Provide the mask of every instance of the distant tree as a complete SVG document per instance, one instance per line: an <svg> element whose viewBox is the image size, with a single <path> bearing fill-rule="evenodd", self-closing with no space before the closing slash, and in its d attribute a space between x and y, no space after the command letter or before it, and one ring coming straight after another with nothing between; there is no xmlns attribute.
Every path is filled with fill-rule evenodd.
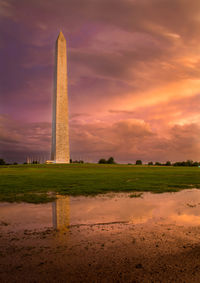
<svg viewBox="0 0 200 283"><path fill-rule="evenodd" d="M16 162L14 162L13 165L18 165L18 163Z"/></svg>
<svg viewBox="0 0 200 283"><path fill-rule="evenodd" d="M191 160L187 160L185 163L184 161L185 165L183 166L193 166L193 161Z"/></svg>
<svg viewBox="0 0 200 283"><path fill-rule="evenodd" d="M0 165L5 165L6 163L4 159L0 159Z"/></svg>
<svg viewBox="0 0 200 283"><path fill-rule="evenodd" d="M159 162L156 162L155 164L156 166L160 166L163 165Z"/></svg>
<svg viewBox="0 0 200 283"><path fill-rule="evenodd" d="M72 159L70 159L70 163L73 163Z"/></svg>
<svg viewBox="0 0 200 283"><path fill-rule="evenodd" d="M106 163L109 164L115 164L114 158L112 157L108 158L108 159Z"/></svg>
<svg viewBox="0 0 200 283"><path fill-rule="evenodd" d="M132 165L132 163L128 163L127 165Z"/></svg>
<svg viewBox="0 0 200 283"><path fill-rule="evenodd" d="M136 163L134 164L138 165L142 165L142 160L136 160Z"/></svg>
<svg viewBox="0 0 200 283"><path fill-rule="evenodd" d="M34 161L33 159L32 164L40 164L39 161L35 160Z"/></svg>
<svg viewBox="0 0 200 283"><path fill-rule="evenodd" d="M148 162L148 165L153 165L153 162L151 161L152 162Z"/></svg>
<svg viewBox="0 0 200 283"><path fill-rule="evenodd" d="M106 159L103 158L99 160L98 163L101 164L106 164L107 163Z"/></svg>
<svg viewBox="0 0 200 283"><path fill-rule="evenodd" d="M26 162L23 163L24 165L28 163Z"/></svg>
<svg viewBox="0 0 200 283"><path fill-rule="evenodd" d="M172 162L168 161L164 164L167 166L171 166L171 163Z"/></svg>
<svg viewBox="0 0 200 283"><path fill-rule="evenodd" d="M191 160L186 160L188 161L176 162L172 165L175 166L190 166L188 167L193 166L199 166L199 162L194 162Z"/></svg>

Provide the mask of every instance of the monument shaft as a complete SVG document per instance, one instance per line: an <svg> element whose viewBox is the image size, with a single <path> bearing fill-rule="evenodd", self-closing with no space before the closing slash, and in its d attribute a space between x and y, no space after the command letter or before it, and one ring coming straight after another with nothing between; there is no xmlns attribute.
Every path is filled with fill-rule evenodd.
<svg viewBox="0 0 200 283"><path fill-rule="evenodd" d="M70 159L69 148L69 138L68 115L68 104L67 81L67 68L66 41L64 35L60 32L56 42L55 66L54 83L53 106L52 134L52 148L51 159L56 163L69 163Z"/></svg>

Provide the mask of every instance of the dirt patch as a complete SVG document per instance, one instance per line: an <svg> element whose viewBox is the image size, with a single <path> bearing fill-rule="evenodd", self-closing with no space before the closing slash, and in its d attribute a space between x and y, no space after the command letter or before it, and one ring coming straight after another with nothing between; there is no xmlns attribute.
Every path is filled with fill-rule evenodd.
<svg viewBox="0 0 200 283"><path fill-rule="evenodd" d="M104 225L99 224L97 225L74 226L62 231L57 231L50 229L43 231L26 230L22 232L13 233L5 232L0 234L1 239L0 244L0 278L1 282L65 282L67 277L67 282L185 282L198 282L200 269L200 250L199 239L200 227L186 227L160 224L148 225L141 224L137 225L124 223L115 223Z"/></svg>

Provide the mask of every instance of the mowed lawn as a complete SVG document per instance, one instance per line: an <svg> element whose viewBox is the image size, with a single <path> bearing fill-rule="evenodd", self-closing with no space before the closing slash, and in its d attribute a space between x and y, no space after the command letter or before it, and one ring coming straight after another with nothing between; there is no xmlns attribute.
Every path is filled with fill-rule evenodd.
<svg viewBox="0 0 200 283"><path fill-rule="evenodd" d="M196 167L151 166L117 165L89 164L68 164L64 165L52 164L47 165L26 165L4 166L0 166L0 201L23 201L36 203L50 201L55 198L55 194L46 194L49 192L71 195L93 195L112 191L116 192L149 191L157 193L177 191L181 189L192 188L200 188L200 168Z"/></svg>

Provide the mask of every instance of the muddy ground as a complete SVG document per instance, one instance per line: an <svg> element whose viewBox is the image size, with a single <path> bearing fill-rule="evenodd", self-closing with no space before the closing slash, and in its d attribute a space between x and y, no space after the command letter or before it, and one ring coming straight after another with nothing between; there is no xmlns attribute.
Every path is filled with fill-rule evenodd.
<svg viewBox="0 0 200 283"><path fill-rule="evenodd" d="M0 282L115 282L200 282L200 226L192 227L188 226L186 227L159 223L139 224L134 224L126 222L124 223L115 223L88 225L78 225L70 226L69 229L58 231L49 228L43 231L33 230L27 230L14 232L7 230L6 223L1 223L0 230Z"/></svg>

